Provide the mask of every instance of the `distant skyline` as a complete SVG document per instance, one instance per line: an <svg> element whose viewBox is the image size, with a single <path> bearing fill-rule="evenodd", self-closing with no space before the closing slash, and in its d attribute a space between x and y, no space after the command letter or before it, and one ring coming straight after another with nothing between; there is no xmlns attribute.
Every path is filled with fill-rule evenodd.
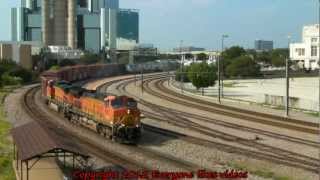
<svg viewBox="0 0 320 180"><path fill-rule="evenodd" d="M318 20L318 0L312 0L304 1L298 0L120 0L120 8L131 8L140 10L140 43L151 43L163 50L170 50L175 47L179 46L180 40L183 40L183 46L190 46L203 47L210 50L221 50L221 38L222 34L228 34L229 38L224 41L226 46L240 45L246 48L253 48L255 39L273 40L276 48L281 47L287 47L287 37L290 33L293 42L297 42L301 41L301 33L303 25L315 24ZM10 17L11 15L10 8L20 6L20 0L2 0L0 3L0 14L2 18L0 32L0 40L10 40L11 36L10 31Z"/></svg>

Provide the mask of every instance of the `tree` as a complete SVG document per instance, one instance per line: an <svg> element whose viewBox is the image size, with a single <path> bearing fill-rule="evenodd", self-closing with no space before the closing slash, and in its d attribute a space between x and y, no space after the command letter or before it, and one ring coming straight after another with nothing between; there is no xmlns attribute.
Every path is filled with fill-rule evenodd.
<svg viewBox="0 0 320 180"><path fill-rule="evenodd" d="M98 62L99 62L100 58L99 55L89 52L85 52L84 54L80 59L80 63L83 64L94 64Z"/></svg>
<svg viewBox="0 0 320 180"><path fill-rule="evenodd" d="M272 63L272 57L270 52L266 52L264 51L259 53L258 52L256 59L257 62L262 62L262 63L271 65Z"/></svg>
<svg viewBox="0 0 320 180"><path fill-rule="evenodd" d="M73 60L67 59L63 59L63 61L62 59L58 65L61 67L67 66L71 66L76 65L76 62Z"/></svg>
<svg viewBox="0 0 320 180"><path fill-rule="evenodd" d="M286 57L287 59L289 55L289 50L287 49L276 49L271 52L272 59L271 64L276 67L281 67L285 66Z"/></svg>
<svg viewBox="0 0 320 180"><path fill-rule="evenodd" d="M175 80L177 81L181 81L182 78L182 82L190 82L190 79L188 77L188 72L190 68L190 66L185 66L181 71L181 68L179 68L176 72Z"/></svg>
<svg viewBox="0 0 320 180"><path fill-rule="evenodd" d="M245 49L239 46L234 46L232 47L231 47L227 49L221 54L222 58L220 65L221 68L222 66L222 72L226 72L226 70L227 66L228 66L232 63L233 59L234 59L241 56L246 55L246 53Z"/></svg>
<svg viewBox="0 0 320 180"><path fill-rule="evenodd" d="M203 61L207 60L208 58L207 54L203 53L201 53L197 55L197 59Z"/></svg>
<svg viewBox="0 0 320 180"><path fill-rule="evenodd" d="M245 55L246 53L245 49L239 46L235 46L231 47L227 49L222 53L223 59L232 59Z"/></svg>
<svg viewBox="0 0 320 180"><path fill-rule="evenodd" d="M284 67L286 63L286 59L282 56L278 56L280 57L273 57L272 60L272 65L276 67Z"/></svg>
<svg viewBox="0 0 320 180"><path fill-rule="evenodd" d="M21 78L21 79L23 83L27 83L32 82L33 78L33 76L32 72L21 67L17 67L15 68L10 71L9 71L8 75L12 77L16 77Z"/></svg>
<svg viewBox="0 0 320 180"><path fill-rule="evenodd" d="M217 78L216 67L212 65L209 65L205 62L201 63L195 63L191 64L189 69L188 72L188 77L192 83L197 89L198 91L201 87L202 89L202 95L204 95L204 88L214 85Z"/></svg>
<svg viewBox="0 0 320 180"><path fill-rule="evenodd" d="M226 71L229 77L255 77L261 75L259 65L251 58L247 56L241 56L232 60L232 63L227 67Z"/></svg>

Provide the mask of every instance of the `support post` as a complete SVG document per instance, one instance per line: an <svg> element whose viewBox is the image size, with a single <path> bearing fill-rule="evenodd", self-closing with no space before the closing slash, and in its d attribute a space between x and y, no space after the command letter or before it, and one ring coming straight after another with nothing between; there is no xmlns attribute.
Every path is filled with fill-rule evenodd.
<svg viewBox="0 0 320 180"><path fill-rule="evenodd" d="M290 36L288 36L288 46L289 54L287 58L286 59L286 117L289 117L289 100L290 102L289 91L290 86L289 83L290 83L289 80L289 68L290 52Z"/></svg>
<svg viewBox="0 0 320 180"><path fill-rule="evenodd" d="M16 153L16 167L18 171L19 169L19 159L18 150Z"/></svg>
<svg viewBox="0 0 320 180"><path fill-rule="evenodd" d="M74 171L75 167L75 155L73 153L72 158L72 162L73 166L72 166Z"/></svg>
<svg viewBox="0 0 320 180"><path fill-rule="evenodd" d="M143 94L144 88L143 84L144 80L143 73L143 69L142 67L141 74L141 91Z"/></svg>
<svg viewBox="0 0 320 180"><path fill-rule="evenodd" d="M221 86L220 79L221 81L220 77L221 79L220 74L221 76L220 71L220 61L222 58L221 59L222 53L221 51L221 54L218 60L218 64L217 62L218 66L217 64L218 68L218 101L221 105L221 93L220 89L221 91L220 84Z"/></svg>
<svg viewBox="0 0 320 180"><path fill-rule="evenodd" d="M288 59L287 57L286 64L286 117L290 116L289 115L289 72L288 63Z"/></svg>
<svg viewBox="0 0 320 180"><path fill-rule="evenodd" d="M64 169L66 166L66 159L65 152L63 152L63 163Z"/></svg>
<svg viewBox="0 0 320 180"><path fill-rule="evenodd" d="M13 159L14 161L16 157L15 153L16 153L15 147L15 143L13 143Z"/></svg>
<svg viewBox="0 0 320 180"><path fill-rule="evenodd" d="M21 159L20 164L20 170L21 168L20 175L21 173L20 178L22 180L23 180L23 163Z"/></svg>
<svg viewBox="0 0 320 180"><path fill-rule="evenodd" d="M26 179L29 180L29 170L28 161L26 161Z"/></svg>

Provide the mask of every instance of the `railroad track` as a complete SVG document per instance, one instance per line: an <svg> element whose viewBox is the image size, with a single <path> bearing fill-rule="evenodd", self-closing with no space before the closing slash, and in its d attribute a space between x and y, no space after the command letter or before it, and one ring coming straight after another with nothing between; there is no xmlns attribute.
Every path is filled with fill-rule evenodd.
<svg viewBox="0 0 320 180"><path fill-rule="evenodd" d="M143 112L149 117L161 121L165 121L180 127L187 128L215 138L220 138L227 141L234 142L249 147L254 147L255 151L250 150L245 148L241 148L234 146L224 144L220 144L216 142L212 142L202 139L198 139L194 140L194 137L190 137L186 135L179 135L179 137L183 137L189 141L196 143L200 145L206 145L210 144L211 147L216 148L218 147L228 152L232 152L242 154L251 157L271 161L276 163L280 163L286 165L303 169L313 172L317 172L318 163L318 159L313 158L278 148L259 143L254 141L223 133L214 129L208 128L192 122L186 118L191 114L180 112L175 112L174 110L162 107L140 99L140 103L144 105L149 107L153 107L157 112L162 111L162 116L148 112ZM133 95L126 91L126 86L133 81L127 81L119 84L116 88L117 89L132 96ZM153 95L159 96L159 92L153 92L146 84L155 79L147 79L144 83L146 92ZM298 142L303 143L302 139L298 139L284 136L283 138ZM312 146L316 147L319 145L314 142L307 142ZM155 129L150 127L146 126L148 130L155 131ZM212 122L212 119L209 118L205 120ZM201 120L204 120L204 117L197 117ZM168 134L168 130L164 133L162 130L162 134ZM256 133L260 130L254 129ZM168 117L168 114L174 114L172 115ZM194 114L193 118L197 118ZM174 132L170 132L171 135Z"/></svg>
<svg viewBox="0 0 320 180"><path fill-rule="evenodd" d="M115 152L111 152L93 143L90 139L81 137L80 138L75 134L58 127L60 126L56 124L49 120L50 118L46 114L39 111L37 106L35 102L35 94L39 91L40 87L36 86L27 91L23 99L22 103L24 108L29 115L37 122L42 126L58 134L62 134L78 144L83 149L107 162L110 162L114 164L119 166L124 169L148 169L143 164L131 161L129 159L125 159Z"/></svg>
<svg viewBox="0 0 320 180"><path fill-rule="evenodd" d="M49 129L57 133L72 139L72 141L77 142L79 146L86 150L90 153L99 158L105 161L119 166L124 169L131 170L151 170L151 167L146 166L145 162L139 162L123 156L121 153L111 151L101 146L97 143L94 143L90 137L86 137L84 134L91 133L92 135L93 132L83 127L73 124L69 123L74 129L78 128L85 132L80 137L77 133L69 131L70 127L62 127L56 122L52 121L50 117L45 113L39 110L38 106L35 102L36 94L39 90L39 87L34 87L27 92L22 101L24 107L29 115L35 119L40 125ZM164 154L160 152L149 149L139 146L133 146L121 145L117 144L123 148L130 148L131 152L136 153L142 154L146 157L151 157L149 158L160 163L166 163L173 166L186 171L194 172L200 168L200 167L190 162L187 162L183 160L174 158L173 156ZM99 135L95 134L93 136L94 138L99 137ZM102 140L110 141L106 139ZM54 112L53 113L58 114Z"/></svg>
<svg viewBox="0 0 320 180"><path fill-rule="evenodd" d="M318 131L319 124L311 122L303 121L287 117L283 117L270 114L262 113L233 107L219 104L210 102L196 98L192 98L192 97L175 92L169 89L164 86L165 79L161 79L155 83L155 87L163 93L167 94L165 95L157 93L157 97L163 98L169 101L177 103L186 105L193 108L206 111L211 112L222 115L241 119L253 122L257 122L259 123L282 128L313 134L319 134L319 129Z"/></svg>
<svg viewBox="0 0 320 180"><path fill-rule="evenodd" d="M231 123L216 119L212 118L205 117L200 115L196 115L191 113L184 112L172 109L168 109L173 113L178 114L181 116L187 117L196 118L204 122L222 126L225 127L235 129L239 129L248 132L255 133L261 135L267 136L272 138L276 138L291 142L305 145L317 148L319 147L319 143L317 142L305 139L293 137L285 135L259 129L249 127L237 124ZM131 94L124 89L124 85L125 86L133 82L132 80L128 79L129 81L123 83L125 84L120 84L115 88L119 91L121 91L131 95L131 96L135 96ZM149 87L145 89L147 93L148 92L154 95L159 97L159 93L153 92ZM148 103L148 105L154 106L156 105L149 102L145 101L142 103ZM144 84L146 84L152 79L146 79ZM110 83L106 85L108 85L112 84L110 81ZM152 78L153 81L156 78ZM117 83L119 82L115 82L113 83ZM122 89L119 88L122 87ZM163 97L162 95L161 98Z"/></svg>

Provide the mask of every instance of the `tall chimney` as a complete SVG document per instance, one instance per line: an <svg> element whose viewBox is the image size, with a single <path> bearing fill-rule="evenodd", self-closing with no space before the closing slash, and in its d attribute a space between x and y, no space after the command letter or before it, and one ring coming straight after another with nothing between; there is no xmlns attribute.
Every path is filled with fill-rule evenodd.
<svg viewBox="0 0 320 180"><path fill-rule="evenodd" d="M74 49L76 48L75 37L75 25L76 27L75 18L76 14L75 9L76 5L75 4L75 0L68 0L68 46Z"/></svg>

